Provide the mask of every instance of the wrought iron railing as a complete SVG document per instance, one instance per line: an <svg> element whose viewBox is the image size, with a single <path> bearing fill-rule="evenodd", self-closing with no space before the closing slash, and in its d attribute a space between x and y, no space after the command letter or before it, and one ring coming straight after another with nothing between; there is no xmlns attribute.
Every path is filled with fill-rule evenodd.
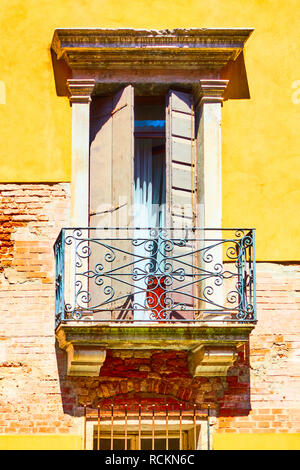
<svg viewBox="0 0 300 470"><path fill-rule="evenodd" d="M255 241L253 229L165 229L142 228L138 229L118 228L63 228L60 233L54 246L56 261L56 324L65 321L144 321L174 322L183 321L227 321L256 322L255 287Z"/></svg>

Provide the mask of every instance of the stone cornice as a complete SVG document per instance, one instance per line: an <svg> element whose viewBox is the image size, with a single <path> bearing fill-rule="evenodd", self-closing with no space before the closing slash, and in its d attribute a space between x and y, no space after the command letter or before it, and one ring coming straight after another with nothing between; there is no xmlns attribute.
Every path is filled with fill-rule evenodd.
<svg viewBox="0 0 300 470"><path fill-rule="evenodd" d="M222 69L229 61L234 61L243 49L245 43L252 32L252 28L218 29L189 29L159 30L111 29L55 29L51 47L56 54L58 60L62 58L70 68L78 70L97 69L126 69L134 67L135 69L160 68L194 70L204 69L218 71Z"/></svg>

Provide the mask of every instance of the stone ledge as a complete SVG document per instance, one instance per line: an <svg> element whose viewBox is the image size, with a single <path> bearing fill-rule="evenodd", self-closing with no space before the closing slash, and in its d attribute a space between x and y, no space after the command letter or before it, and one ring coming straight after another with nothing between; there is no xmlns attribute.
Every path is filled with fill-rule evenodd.
<svg viewBox="0 0 300 470"><path fill-rule="evenodd" d="M256 323L242 324L223 322L206 322L199 325L185 323L184 326L177 323L170 324L164 324L155 322L143 324L123 323L122 325L114 323L102 323L73 321L71 322L64 322L59 325L56 331L56 336L59 342L60 347L64 348L66 343L94 345L106 349L160 349L183 350L193 350L201 344L223 343L222 344L234 343L238 346L248 341L249 335Z"/></svg>
<svg viewBox="0 0 300 470"><path fill-rule="evenodd" d="M191 324L180 325L176 324L147 323L147 325L119 324L93 324L89 322L66 322L60 324L55 332L60 348L66 350L68 355L68 375L98 376L108 349L121 350L184 350L189 351L189 368L192 376L222 376L227 374L227 370L233 363L237 356L237 348L246 343L255 324L225 324L221 322L217 324L203 324L199 325Z"/></svg>

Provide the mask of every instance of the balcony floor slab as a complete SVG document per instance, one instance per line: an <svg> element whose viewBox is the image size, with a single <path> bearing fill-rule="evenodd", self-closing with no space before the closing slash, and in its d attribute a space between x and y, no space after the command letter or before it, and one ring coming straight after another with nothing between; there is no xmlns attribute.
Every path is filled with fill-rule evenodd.
<svg viewBox="0 0 300 470"><path fill-rule="evenodd" d="M56 330L56 335L60 348L66 350L68 355L68 363L73 365L68 367L68 375L98 376L107 350L185 350L189 352L188 359L189 368L192 375L226 375L229 366L232 365L237 356L236 352L238 347L246 343L255 324L241 324L220 322L195 324L159 323L135 324L131 323L121 324L112 323L78 322L73 321L61 323ZM90 356L102 358L97 368L94 361L91 368Z"/></svg>
<svg viewBox="0 0 300 470"><path fill-rule="evenodd" d="M142 350L157 349L180 350L193 350L203 344L232 344L239 346L247 342L250 334L255 325L254 323L241 324L225 322L210 322L198 324L192 323L185 323L184 325L176 323L146 323L142 325L133 322L120 324L113 323L77 322L71 322L61 323L56 330L56 334L60 347L65 348L67 343L78 344L93 345L106 349L138 349Z"/></svg>

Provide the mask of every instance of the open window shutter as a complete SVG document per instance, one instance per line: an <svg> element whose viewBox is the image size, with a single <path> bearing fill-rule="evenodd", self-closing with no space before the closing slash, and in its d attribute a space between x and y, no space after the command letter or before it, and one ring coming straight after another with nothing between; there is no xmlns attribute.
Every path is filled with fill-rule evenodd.
<svg viewBox="0 0 300 470"><path fill-rule="evenodd" d="M115 311L113 317L118 317L120 313L119 309L123 307L127 308L130 301L132 281L130 267L124 268L128 263L132 262L132 245L130 240L123 240L130 238L130 234L123 230L104 230L103 227L127 227L131 224L129 219L133 196L133 111L134 95L132 86L127 86L112 97L98 98L92 101L91 114L90 178L90 227L97 227L96 231L91 231L90 237L93 238L93 232L99 240L95 242L90 242L91 253L89 269L96 272L94 278L90 279L89 288L92 297L90 303L100 308ZM100 312L97 318L105 318L104 312Z"/></svg>
<svg viewBox="0 0 300 470"><path fill-rule="evenodd" d="M166 179L167 225L173 229L169 232L171 238L184 237L185 228L192 228L194 224L196 182L195 181L195 158L194 135L195 130L193 106L193 96L188 93L170 90L167 99L166 128ZM192 243L187 242L186 246L177 247L175 243L172 253L172 271L183 269L185 274L185 281L178 281L174 275L171 295L175 311L174 315L178 317L190 318L191 314L180 312L180 308L176 310L176 305L182 305L193 309L193 301L192 297L194 289L191 275L193 270L192 266L195 261L192 252L194 248Z"/></svg>
<svg viewBox="0 0 300 470"><path fill-rule="evenodd" d="M191 94L170 90L168 96L166 122L166 150L167 172L167 217L169 226L175 228L193 227L193 220L195 181L195 160L194 137L194 126L193 97Z"/></svg>

